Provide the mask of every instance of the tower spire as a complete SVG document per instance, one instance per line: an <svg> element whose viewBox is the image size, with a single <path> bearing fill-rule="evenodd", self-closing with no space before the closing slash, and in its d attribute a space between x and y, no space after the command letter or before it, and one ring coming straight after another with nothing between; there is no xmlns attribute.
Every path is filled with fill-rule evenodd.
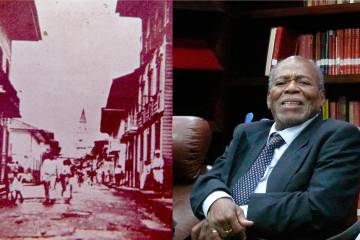
<svg viewBox="0 0 360 240"><path fill-rule="evenodd" d="M80 118L80 123L85 123L85 125L87 121L86 120L85 111L83 107L82 112Z"/></svg>
<svg viewBox="0 0 360 240"><path fill-rule="evenodd" d="M85 109L83 108L80 116L78 129L77 132L77 140L76 145L77 157L82 157L86 155L87 154L90 147L88 141L89 133L88 135L87 126L87 122L86 118Z"/></svg>

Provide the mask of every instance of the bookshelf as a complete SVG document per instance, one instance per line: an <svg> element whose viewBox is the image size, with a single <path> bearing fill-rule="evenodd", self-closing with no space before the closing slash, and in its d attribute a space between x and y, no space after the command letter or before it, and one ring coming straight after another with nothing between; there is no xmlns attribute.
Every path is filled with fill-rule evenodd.
<svg viewBox="0 0 360 240"><path fill-rule="evenodd" d="M297 35L304 34L312 34L330 29L360 28L357 20L360 12L360 3L304 7L302 1L269 1L265 2L227 1L196 2L182 1L178 3L174 1L174 45L175 49L177 39L200 39L207 43L223 68L221 78L211 80L216 83L215 87L207 88L204 79L199 78L198 70L194 69L187 72L186 79L180 77L183 70L174 68L174 115L181 110L181 114L191 113L195 115L200 111L193 106L201 109L202 113L208 120L216 122L219 133L220 142L226 144L231 137L233 128L239 123L243 121L247 112L254 112L255 120L272 117L266 106L267 78L264 74L266 62L270 31L271 27L280 26L290 29ZM351 100L360 101L360 74L347 74L345 75L334 75L325 77L326 91L328 99L336 100L340 96L345 96ZM194 94L190 100L185 88L176 88L180 81L186 81L188 86L195 85L199 94ZM203 99L204 89L208 90L207 94L217 98L204 108L201 107Z"/></svg>
<svg viewBox="0 0 360 240"><path fill-rule="evenodd" d="M271 27L265 71L265 75L268 75L270 67L280 60L292 55L301 55L307 58L312 59L317 63L324 72L327 91L327 100L324 105L323 110L323 118L333 118L348 121L360 127L360 97L355 89L359 89L360 79L360 27L353 25L352 21L346 22L341 25L327 22L320 27L316 28L312 25L307 29L303 27L300 29L297 25L297 20L293 19L284 26ZM309 21L315 21L311 18L316 17L321 13L324 18L330 16L334 18L335 14L341 14L346 16L360 11L359 4L340 4L338 5L333 5L305 7L289 9L284 13L278 10L268 11L257 11L256 14L250 15L264 19L271 16L275 18L279 17L296 18L306 15Z"/></svg>
<svg viewBox="0 0 360 240"><path fill-rule="evenodd" d="M269 18L292 17L309 16L319 16L324 17L322 16L326 15L357 13L360 11L360 3L353 3L351 4L345 3L343 4L324 5L320 6L309 6L307 7L303 6L287 8L282 8L278 9L274 8L269 9L255 10L253 11L240 13L239 16L246 16L254 18L262 19Z"/></svg>

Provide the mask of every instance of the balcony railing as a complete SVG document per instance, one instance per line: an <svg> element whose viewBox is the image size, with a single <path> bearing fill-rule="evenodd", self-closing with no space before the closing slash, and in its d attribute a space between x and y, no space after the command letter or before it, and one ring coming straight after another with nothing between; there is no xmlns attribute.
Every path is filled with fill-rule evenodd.
<svg viewBox="0 0 360 240"><path fill-rule="evenodd" d="M136 115L136 121L138 126L140 126L147 122L148 121L157 113L163 110L163 105L161 101L161 92L160 92L155 95L151 97L149 102L144 105L141 109Z"/></svg>
<svg viewBox="0 0 360 240"><path fill-rule="evenodd" d="M138 126L139 126L143 125L143 121L144 123L143 118L142 112L138 112L137 115L136 119L137 117L137 122Z"/></svg>

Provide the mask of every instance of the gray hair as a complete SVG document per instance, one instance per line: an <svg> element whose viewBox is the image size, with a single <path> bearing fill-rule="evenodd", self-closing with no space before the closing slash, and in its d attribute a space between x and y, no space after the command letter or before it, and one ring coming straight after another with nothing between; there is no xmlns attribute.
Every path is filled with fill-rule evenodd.
<svg viewBox="0 0 360 240"><path fill-rule="evenodd" d="M325 89L324 80L324 76L322 71L318 65L312 60L304 58L305 59L313 66L316 71L318 80L319 80L319 89L324 91ZM278 69L282 62L287 59L288 58L286 58L277 63L272 69L269 76L268 83L268 91L269 91L272 85L272 82L278 71ZM299 56L294 56L297 57L301 57ZM301 58L303 58L302 56Z"/></svg>

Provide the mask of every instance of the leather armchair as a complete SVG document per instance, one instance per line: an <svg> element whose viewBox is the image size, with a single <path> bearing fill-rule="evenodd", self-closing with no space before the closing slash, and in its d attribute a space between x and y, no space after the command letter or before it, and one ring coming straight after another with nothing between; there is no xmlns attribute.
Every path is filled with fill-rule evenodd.
<svg viewBox="0 0 360 240"><path fill-rule="evenodd" d="M354 240L358 238L356 237L360 237L360 221L357 221L351 226L343 232L338 234L337 235L330 238L327 240Z"/></svg>
<svg viewBox="0 0 360 240"><path fill-rule="evenodd" d="M205 161L211 139L211 131L208 122L202 118L190 116L173 116L173 179L174 177L173 197L174 203L173 208L174 230L174 240L182 240L191 234L192 227L199 221L193 214L190 206L190 202L189 198L193 183L198 176L206 171L206 163Z"/></svg>

